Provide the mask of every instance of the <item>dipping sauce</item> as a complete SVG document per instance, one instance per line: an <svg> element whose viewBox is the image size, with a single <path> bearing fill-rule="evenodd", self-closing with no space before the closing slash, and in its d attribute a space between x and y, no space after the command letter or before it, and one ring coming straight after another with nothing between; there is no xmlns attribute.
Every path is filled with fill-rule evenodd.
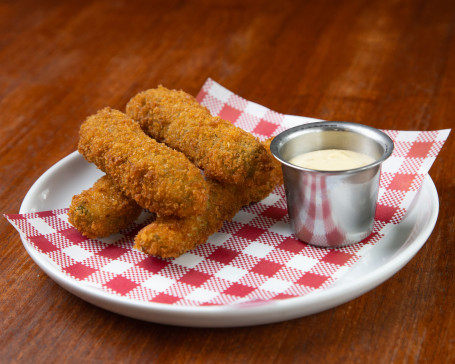
<svg viewBox="0 0 455 364"><path fill-rule="evenodd" d="M326 149L324 150L319 150L301 154L290 159L289 162L295 165L305 168L323 171L338 171L359 168L375 162L373 158L364 154L348 150L334 149Z"/></svg>

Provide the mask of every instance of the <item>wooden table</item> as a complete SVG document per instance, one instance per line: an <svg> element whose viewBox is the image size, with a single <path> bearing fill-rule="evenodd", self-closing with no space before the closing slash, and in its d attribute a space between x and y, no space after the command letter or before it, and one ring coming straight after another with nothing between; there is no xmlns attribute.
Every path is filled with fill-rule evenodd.
<svg viewBox="0 0 455 364"><path fill-rule="evenodd" d="M382 129L435 130L453 127L455 110L455 2L449 0L313 1L122 1L42 1L0 2L0 200L2 213L17 213L27 191L38 177L55 163L76 149L79 126L86 117L104 106L123 109L128 99L137 92L161 84L196 94L208 76L240 95L279 112L323 119L362 122ZM455 361L454 217L455 213L454 155L455 146L451 136L429 172L438 189L440 201L439 219L431 236L415 258L393 277L372 291L348 303L321 313L285 322L245 328L209 329L174 327L138 321L100 309L70 294L45 275L24 250L17 232L5 219L1 219L0 292L0 362L133 362L284 363L324 362L331 363L438 363Z"/></svg>

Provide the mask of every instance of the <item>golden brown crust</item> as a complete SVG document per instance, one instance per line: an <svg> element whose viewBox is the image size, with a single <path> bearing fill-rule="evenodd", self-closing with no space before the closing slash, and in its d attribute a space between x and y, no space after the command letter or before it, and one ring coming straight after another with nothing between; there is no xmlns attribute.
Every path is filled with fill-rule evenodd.
<svg viewBox="0 0 455 364"><path fill-rule="evenodd" d="M273 164L273 169L267 178L258 178L253 186L247 187L232 185L225 185L213 180L208 180L209 187L209 197L204 213L184 218L178 218L158 215L156 220L139 231L135 238L135 248L139 249L148 254L164 257L176 257L206 242L211 235L220 229L224 221L231 220L243 205L259 201L268 196L276 186L282 182L281 164L278 162ZM269 152L270 141L266 141L264 144Z"/></svg>
<svg viewBox="0 0 455 364"><path fill-rule="evenodd" d="M271 170L271 159L262 144L251 134L218 117L211 116L208 110L199 104L194 97L182 91L172 90L159 86L158 88L145 91L138 94L128 102L126 110L128 115L139 123L144 132L159 141L164 143L173 148L182 152L196 165L203 170L206 176L224 183L252 185L256 175L266 173Z"/></svg>
<svg viewBox="0 0 455 364"><path fill-rule="evenodd" d="M135 248L152 255L157 255L161 257L177 257L189 250L193 249L207 240L209 236L219 230L225 220L230 220L238 211L242 205L241 199L235 193L238 187L232 186L224 186L218 182L213 180L208 180L209 187L209 198L204 213L184 218L158 215L156 221L148 225L139 231L135 238Z"/></svg>
<svg viewBox="0 0 455 364"><path fill-rule="evenodd" d="M126 228L134 222L143 210L135 201L124 195L106 175L96 181L94 185L90 188L73 197L68 213L69 222L79 230L84 235L90 238L99 238L108 236L121 230Z"/></svg>
<svg viewBox="0 0 455 364"><path fill-rule="evenodd" d="M166 114L166 123L149 122L147 128L156 129L156 136L167 143L179 132L171 128L180 125L182 134L176 138L184 139L184 148L205 150L217 163L207 162L218 171L225 167L223 173L232 173L239 182L239 159L243 170L244 185L223 183L210 178L204 179L199 171L185 156L146 136L138 124L121 112L107 108L88 118L82 126L80 133L79 151L88 159L109 175L96 183L93 188L74 197L70 210L70 221L87 236L98 237L108 235L121 229L121 225L133 218L136 212L134 207L141 209L130 197L144 207L157 213L156 221L142 229L135 237L135 247L146 253L163 257L176 257L205 242L208 237L220 229L224 221L232 219L242 206L265 198L282 181L281 164L274 159L269 149L271 139L261 144L251 135L243 131L237 135L236 129L227 128L221 119L207 119L193 98L181 91L173 101L188 104L189 111L185 111L187 106L157 108ZM215 144L225 142L237 146L237 159L223 159L222 149L218 153ZM229 138L212 143L209 139L213 129ZM192 126L186 129L184 125L171 120L190 118L189 124L201 124L200 130ZM194 136L185 139L195 131L191 128L199 130L204 136L199 144L194 141ZM131 217L127 208L119 208L122 203L131 204ZM136 98L132 105L138 102L147 104L149 96L140 100ZM177 199L183 196L193 200L187 204ZM149 113L151 109L134 107L141 112ZM107 203L110 199L116 200L114 207ZM243 139L242 132L254 139ZM197 160L203 160L201 155L192 156ZM251 162L249 153L253 154L255 161ZM241 146L244 141L252 148ZM172 97L166 99L165 103L169 103ZM170 134L164 138L160 133ZM162 91L167 95L169 90ZM255 147L258 142L261 148Z"/></svg>
<svg viewBox="0 0 455 364"><path fill-rule="evenodd" d="M270 145L273 138L272 137L262 142L268 153L271 158L273 168L269 173L263 174L256 174L253 180L254 182L254 188L249 189L245 192L247 195L246 199L252 202L257 202L263 199L268 196L275 186L283 184L283 180L282 167L280 162L275 158L273 156L270 150Z"/></svg>
<svg viewBox="0 0 455 364"><path fill-rule="evenodd" d="M125 194L133 199L141 206L155 212L166 215L189 216L193 214L202 212L208 197L207 185L200 171L182 154L148 137L132 119L119 111L108 108L104 108L96 114L89 117L81 126L78 150L88 161L96 164L98 168L104 171Z"/></svg>
<svg viewBox="0 0 455 364"><path fill-rule="evenodd" d="M168 216L158 215L156 221L142 229L135 238L135 247L148 254L164 257L176 257L206 242L211 235L220 229L224 221L231 220L243 205L258 201L266 197L276 185L282 183L281 165L277 161L267 179L257 179L254 186L248 187L224 184L208 179L209 197L202 213L183 218ZM74 197L70 210L70 222L85 235L92 238L106 236L116 232L132 223L136 218L141 209L134 201L127 197L117 188L112 180L105 176L95 183L93 187ZM269 149L270 140L263 143Z"/></svg>

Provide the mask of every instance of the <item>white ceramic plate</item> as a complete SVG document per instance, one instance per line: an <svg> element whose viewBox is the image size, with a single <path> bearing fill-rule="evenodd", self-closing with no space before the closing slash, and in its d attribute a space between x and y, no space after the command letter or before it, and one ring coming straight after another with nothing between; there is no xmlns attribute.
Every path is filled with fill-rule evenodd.
<svg viewBox="0 0 455 364"><path fill-rule="evenodd" d="M215 327L228 327L264 324L298 318L332 308L356 298L384 282L402 268L422 247L431 233L437 220L439 205L437 192L431 177L427 176L408 213L401 223L395 226L389 231L381 242L367 251L363 258L359 261L334 284L325 290L315 291L305 296L281 300L275 300L259 304L187 307L166 304L142 302L111 294L76 280L60 271L43 255L37 251L21 236L23 244L29 255L48 276L65 289L86 301L103 308L123 315L152 322L184 326ZM87 163L78 152L74 152L54 165L37 180L25 197L19 213L43 211L69 207L72 196L91 186L102 174L94 165Z"/></svg>

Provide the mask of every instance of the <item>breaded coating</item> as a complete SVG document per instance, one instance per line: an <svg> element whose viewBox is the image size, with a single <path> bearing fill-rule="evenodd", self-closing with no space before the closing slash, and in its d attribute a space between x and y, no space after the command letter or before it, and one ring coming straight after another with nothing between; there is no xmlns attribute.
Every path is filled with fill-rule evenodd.
<svg viewBox="0 0 455 364"><path fill-rule="evenodd" d="M263 145L251 134L218 117L213 117L207 109L199 104L194 97L182 91L171 90L159 85L159 87L142 92L133 97L127 104L126 111L129 116L139 123L144 132L156 140L184 153L195 165L204 170L206 176L224 183L247 185L254 185L253 179L259 174L267 174L272 168L272 159L266 151Z"/></svg>
<svg viewBox="0 0 455 364"><path fill-rule="evenodd" d="M224 221L232 219L242 206L242 198L234 193L238 188L232 185L226 187L214 180L208 180L210 188L209 198L204 213L183 218L168 216L162 216L158 215L156 220L139 231L135 238L135 248L151 255L156 255L164 258L171 257L177 257L186 252L207 241L208 237L220 229Z"/></svg>
<svg viewBox="0 0 455 364"><path fill-rule="evenodd" d="M267 152L272 159L272 169L268 173L264 174L257 173L253 179L253 184L251 188L245 189L239 189L238 193L243 193L244 197L244 205L248 204L252 202L257 202L263 199L268 196L273 189L278 185L283 185L283 180L282 167L280 162L275 158L273 156L270 150L270 145L273 138L272 137L262 142Z"/></svg>
<svg viewBox="0 0 455 364"><path fill-rule="evenodd" d="M281 163L274 163L274 167L267 180L261 179L256 182L259 184L249 187L243 187L232 185L224 185L213 180L208 180L210 188L209 197L205 210L202 214L183 218L158 215L156 220L139 231L135 238L135 247L145 253L162 257L177 257L203 243L214 233L222 227L224 221L232 219L242 206L258 201L268 196L276 186L282 182Z"/></svg>
<svg viewBox="0 0 455 364"><path fill-rule="evenodd" d="M99 238L108 236L121 230L126 228L134 222L143 210L134 200L124 195L106 175L96 181L90 189L82 191L79 195L75 195L72 199L68 214L68 220L74 226L84 235L90 238Z"/></svg>
<svg viewBox="0 0 455 364"><path fill-rule="evenodd" d="M191 163L184 155L149 137L141 130L140 126L129 117L119 111L108 108L104 108L94 115L87 118L80 128L78 150L88 161L93 163L108 175L121 190L124 194L133 199L142 207L162 215L188 216L203 212L208 196L208 187L203 176L198 168Z"/></svg>

